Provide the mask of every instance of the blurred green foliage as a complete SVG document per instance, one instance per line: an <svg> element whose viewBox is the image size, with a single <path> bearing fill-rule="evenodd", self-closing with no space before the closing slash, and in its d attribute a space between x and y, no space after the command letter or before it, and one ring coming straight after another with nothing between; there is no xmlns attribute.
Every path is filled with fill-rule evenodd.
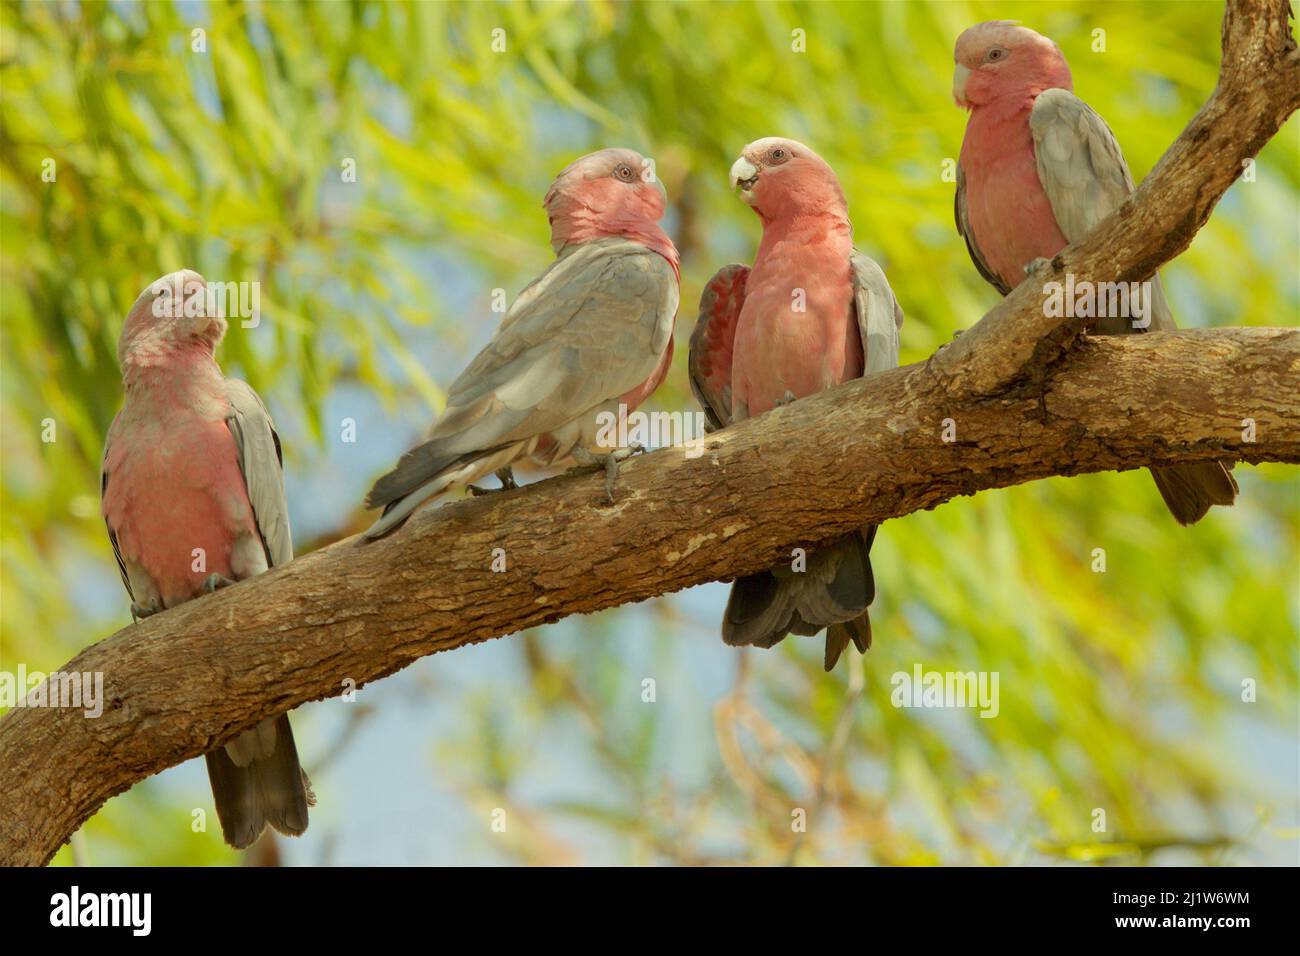
<svg viewBox="0 0 1300 956"><path fill-rule="evenodd" d="M1013 17L1055 38L1073 65L1076 90L1110 122L1140 180L1207 96L1217 78L1219 2L1046 3L68 3L6 1L0 9L0 303L3 309L3 489L0 665L50 669L126 620L97 504L101 440L121 398L114 346L124 312L149 280L184 266L217 280L260 280L264 327L228 335L220 359L270 400L282 429L301 437L288 448L289 486L334 467L326 406L341 388L367 391L398 421L359 489L441 404L441 386L492 329L491 288L518 289L551 258L540 200L551 177L580 153L627 144L654 157L672 200L667 226L684 254L678 363L655 403L685 409L685 346L701 284L723 263L752 257L759 225L727 189L726 170L745 142L776 133L808 142L837 169L849 198L858 246L881 261L905 310L904 361L920 361L995 304L954 231L943 159L957 156L965 119L949 98L953 39L974 21ZM1296 861L1297 483L1294 468L1239 468L1243 499L1190 530L1173 525L1144 473L1063 478L965 499L886 525L876 544L876 647L834 676L821 673L818 642L793 640L771 653L715 648L722 592L664 599L514 640L519 669L464 694L461 719L437 732L437 770L472 808L511 805L527 823L485 854L537 862L604 857L629 862L761 862ZM1190 249L1164 272L1183 325L1294 325L1300 308L1296 268L1300 149L1295 119L1260 154L1255 182L1236 184ZM115 801L84 829L95 858L150 864L231 859L217 842L190 842L186 809L146 783ZM1000 672L1000 717L892 708L888 676L922 662L927 669ZM546 772L532 742L557 739L602 785L533 800L517 781ZM356 497L332 501L338 526L312 529L317 544L359 521ZM647 709L636 696L644 673L658 673L663 702ZM809 833L791 833L791 807L809 810ZM1258 681L1258 703L1241 702L1244 678ZM41 443L43 419L55 420L59 440ZM1107 832L1092 832L1094 807L1107 810ZM1106 573L1092 571L1093 548L1106 549ZM648 652L626 636L647 627Z"/></svg>

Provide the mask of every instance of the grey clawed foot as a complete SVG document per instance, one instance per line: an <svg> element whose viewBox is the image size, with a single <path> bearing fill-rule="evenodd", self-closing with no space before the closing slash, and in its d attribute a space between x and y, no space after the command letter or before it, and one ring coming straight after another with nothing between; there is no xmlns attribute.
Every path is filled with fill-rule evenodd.
<svg viewBox="0 0 1300 956"><path fill-rule="evenodd" d="M133 601L130 608L131 613L134 624L159 612L163 609L159 600L155 598L151 600L147 606Z"/></svg>
<svg viewBox="0 0 1300 956"><path fill-rule="evenodd" d="M1043 257L1037 257L1022 268L1026 276L1042 272L1051 269L1051 260Z"/></svg>
<svg viewBox="0 0 1300 956"><path fill-rule="evenodd" d="M606 455L604 464L606 476L605 481L605 492L608 503L612 505L615 501L614 494L614 488L620 463L629 458L645 451L644 447L638 443L634 443L625 448Z"/></svg>
<svg viewBox="0 0 1300 956"><path fill-rule="evenodd" d="M236 582L223 576L218 573L212 573L204 580L203 587L204 592L209 594L226 587L232 586Z"/></svg>
<svg viewBox="0 0 1300 956"><path fill-rule="evenodd" d="M507 466L495 471L494 475L501 483L501 488L486 488L470 484L467 489L472 496L481 496L507 490L512 490L519 487L513 475L511 466Z"/></svg>
<svg viewBox="0 0 1300 956"><path fill-rule="evenodd" d="M797 400L797 398L788 388L785 392L783 397L775 402L774 407L781 407L789 404Z"/></svg>
<svg viewBox="0 0 1300 956"><path fill-rule="evenodd" d="M614 487L620 463L637 454L646 452L644 446L637 442L632 442L625 448L604 454L594 454L581 447L576 447L572 453L573 458L583 465L589 467L599 467L604 469L606 474L605 483L606 498L609 504L614 504Z"/></svg>

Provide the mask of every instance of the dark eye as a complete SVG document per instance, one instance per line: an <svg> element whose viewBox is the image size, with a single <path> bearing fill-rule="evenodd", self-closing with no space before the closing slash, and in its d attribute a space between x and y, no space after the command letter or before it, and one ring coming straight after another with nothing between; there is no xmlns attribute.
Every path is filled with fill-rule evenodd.
<svg viewBox="0 0 1300 956"><path fill-rule="evenodd" d="M985 58L986 62L995 62L1004 59L1007 54L1007 50L1000 48L993 48L988 51Z"/></svg>
<svg viewBox="0 0 1300 956"><path fill-rule="evenodd" d="M784 163L790 158L790 154L787 149L778 146L773 148L768 155L769 162L774 165L778 165Z"/></svg>
<svg viewBox="0 0 1300 956"><path fill-rule="evenodd" d="M636 175L633 169L628 164L621 164L614 169L614 176L621 181L626 182L631 182L635 180Z"/></svg>

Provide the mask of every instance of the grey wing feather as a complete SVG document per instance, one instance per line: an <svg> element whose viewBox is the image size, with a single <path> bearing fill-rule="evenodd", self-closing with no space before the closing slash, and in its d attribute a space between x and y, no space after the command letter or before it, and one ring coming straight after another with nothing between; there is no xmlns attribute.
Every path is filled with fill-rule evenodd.
<svg viewBox="0 0 1300 956"><path fill-rule="evenodd" d="M1039 94L1030 115L1037 171L1062 234L1072 243L1079 241L1135 191L1134 182L1113 133L1098 114L1071 93L1056 88ZM1239 490L1225 462L1214 461L1152 469L1152 475L1169 510L1181 525L1193 524L1205 515L1212 505L1232 505ZM1176 325L1157 274L1152 280L1149 320L1151 330L1173 329ZM1098 318L1094 329L1103 334L1127 334L1141 329L1123 315Z"/></svg>
<svg viewBox="0 0 1300 956"><path fill-rule="evenodd" d="M678 293L676 277L664 258L638 244L620 239L583 244L559 259L519 297L494 338L449 388L448 408L431 433L434 438L460 434L474 428L492 412L485 439L470 440L470 447L482 448L550 431L589 409L638 386L655 370L672 333Z"/></svg>
<svg viewBox="0 0 1300 956"><path fill-rule="evenodd" d="M457 461L554 430L645 382L656 369L671 338L679 293L675 273L664 258L637 243L615 239L588 243L568 249L513 304L496 335L449 388L447 408L430 433L429 440L406 454L393 471L379 479L366 501L372 507L386 504L411 492Z"/></svg>
<svg viewBox="0 0 1300 956"><path fill-rule="evenodd" d="M134 595L131 588L128 572L120 551L115 531L105 517L105 523L110 541L123 583L130 599L134 602ZM110 427L101 459L101 503L107 491L109 477L105 466L113 433L113 429L118 419L115 417L114 421Z"/></svg>
<svg viewBox="0 0 1300 956"><path fill-rule="evenodd" d="M986 263L979 249L969 222L964 172L959 162L956 171L957 180L954 203L954 214L957 230L965 241L970 258L981 276L1004 296L1010 293L1011 289L1001 279Z"/></svg>
<svg viewBox="0 0 1300 956"><path fill-rule="evenodd" d="M1080 241L1135 191L1135 185L1114 134L1099 115L1074 94L1062 89L1049 89L1039 95L1030 114L1030 127L1034 142L1037 171L1061 233L1071 244ZM1175 328L1175 324L1157 275L1152 284L1152 330ZM1101 321L1096 325L1099 332L1128 332L1133 330L1128 321Z"/></svg>
<svg viewBox="0 0 1300 956"><path fill-rule="evenodd" d="M1030 114L1030 127L1034 142L1037 172L1061 232L1070 243L1078 242L1135 190L1134 183L1114 135L1101 117L1079 98L1063 89L1049 89L1039 95Z"/></svg>
<svg viewBox="0 0 1300 956"><path fill-rule="evenodd" d="M240 467L256 522L266 550L268 565L273 567L288 563L294 557L287 501L283 483L282 452L279 439L267 410L254 390L241 380L227 379L227 397L231 410L226 423L235 440Z"/></svg>
<svg viewBox="0 0 1300 956"><path fill-rule="evenodd" d="M903 322L903 312L880 266L867 256L855 251L851 255L855 312L864 349L864 376L898 367L900 347L899 330Z"/></svg>

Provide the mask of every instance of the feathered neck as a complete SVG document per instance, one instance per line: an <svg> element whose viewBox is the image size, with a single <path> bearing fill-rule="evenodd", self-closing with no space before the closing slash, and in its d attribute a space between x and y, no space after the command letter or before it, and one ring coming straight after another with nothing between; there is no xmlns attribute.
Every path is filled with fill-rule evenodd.
<svg viewBox="0 0 1300 956"><path fill-rule="evenodd" d="M557 204L550 214L552 248L558 256L565 247L605 238L622 238L640 244L662 256L671 265L680 282L680 256L674 244L658 223L642 217L599 215L588 206L578 203Z"/></svg>

